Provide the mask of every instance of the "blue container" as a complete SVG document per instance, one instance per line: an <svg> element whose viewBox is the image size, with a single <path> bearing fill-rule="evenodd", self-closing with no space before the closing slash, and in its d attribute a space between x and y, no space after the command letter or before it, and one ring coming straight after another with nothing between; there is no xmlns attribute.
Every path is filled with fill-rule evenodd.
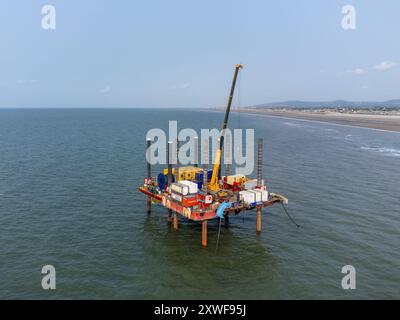
<svg viewBox="0 0 400 320"><path fill-rule="evenodd" d="M203 185L203 177L204 175L202 171L201 172L197 172L195 178L195 182L196 180L199 189L201 189ZM208 168L207 175L208 182L211 181L212 175L213 170Z"/></svg>
<svg viewBox="0 0 400 320"><path fill-rule="evenodd" d="M196 175L196 181L199 182L199 181L203 182L203 172L201 171L202 172L197 172ZM208 169L207 174L208 181L210 181L212 177L212 173L213 171L212 169Z"/></svg>
<svg viewBox="0 0 400 320"><path fill-rule="evenodd" d="M196 173L195 177L197 182L202 181L203 181L203 172L196 172Z"/></svg>

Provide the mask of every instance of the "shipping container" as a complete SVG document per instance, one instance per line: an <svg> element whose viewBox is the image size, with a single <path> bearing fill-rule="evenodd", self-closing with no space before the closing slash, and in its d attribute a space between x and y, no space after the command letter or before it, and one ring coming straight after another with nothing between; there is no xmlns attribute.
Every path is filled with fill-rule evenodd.
<svg viewBox="0 0 400 320"><path fill-rule="evenodd" d="M261 202L262 200L262 195L260 190L250 190L248 191L254 193L255 197L254 196L255 202Z"/></svg>
<svg viewBox="0 0 400 320"><path fill-rule="evenodd" d="M226 179L228 185L232 185L236 183L241 183L245 178L245 176L241 174L239 174L235 175L227 176Z"/></svg>
<svg viewBox="0 0 400 320"><path fill-rule="evenodd" d="M182 199L182 205L186 207L191 207L199 204L198 198L195 196L184 196Z"/></svg>
<svg viewBox="0 0 400 320"><path fill-rule="evenodd" d="M267 202L269 199L269 194L267 190L260 190L262 194L262 200L263 202Z"/></svg>
<svg viewBox="0 0 400 320"><path fill-rule="evenodd" d="M181 203L182 201L182 195L180 195L176 193L172 192L171 195L172 198L177 201Z"/></svg>
<svg viewBox="0 0 400 320"><path fill-rule="evenodd" d="M189 194L194 194L198 193L198 185L196 183L189 181L185 180L181 180L183 181L180 181L180 183L188 186L189 188Z"/></svg>
<svg viewBox="0 0 400 320"><path fill-rule="evenodd" d="M251 204L255 202L255 193L248 191L241 191L239 192L240 198L240 200L244 202L246 204Z"/></svg>
<svg viewBox="0 0 400 320"><path fill-rule="evenodd" d="M191 207L199 204L199 200L198 199L195 195L185 196L173 192L172 191L171 196L174 200L178 202L185 207Z"/></svg>
<svg viewBox="0 0 400 320"><path fill-rule="evenodd" d="M204 175L202 170L197 172L196 171L195 178L197 182L203 182L203 179ZM210 181L212 177L212 171L213 173L212 169L208 169L207 172L207 177L208 181Z"/></svg>
<svg viewBox="0 0 400 320"><path fill-rule="evenodd" d="M196 178L196 173L200 172L203 170L201 168L197 167L189 166L185 166L187 167L179 167L178 173L178 179L181 180L195 180ZM168 168L165 168L163 173L165 174L163 175L168 175ZM175 168L172 169L172 174L174 175L176 171L175 172Z"/></svg>
<svg viewBox="0 0 400 320"><path fill-rule="evenodd" d="M186 185L179 183L174 183L172 184L171 185L171 191L172 191L179 194L184 195L188 195L189 193L189 187Z"/></svg>

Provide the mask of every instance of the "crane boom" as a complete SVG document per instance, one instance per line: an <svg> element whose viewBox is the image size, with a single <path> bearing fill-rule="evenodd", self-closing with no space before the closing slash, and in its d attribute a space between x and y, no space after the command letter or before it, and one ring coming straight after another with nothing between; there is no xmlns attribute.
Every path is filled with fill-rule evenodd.
<svg viewBox="0 0 400 320"><path fill-rule="evenodd" d="M218 191L219 187L218 186L218 180L220 177L220 164L222 156L222 152L224 141L224 137L225 131L227 127L231 107L235 89L237 77L240 69L244 67L240 64L235 65L235 70L227 106L223 123L220 135L219 144L219 148L217 149L213 171L211 180L209 185L209 189L214 191Z"/></svg>

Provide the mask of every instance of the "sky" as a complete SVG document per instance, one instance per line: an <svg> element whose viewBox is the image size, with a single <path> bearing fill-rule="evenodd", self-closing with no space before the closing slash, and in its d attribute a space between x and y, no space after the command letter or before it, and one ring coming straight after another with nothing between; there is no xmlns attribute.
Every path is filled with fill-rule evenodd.
<svg viewBox="0 0 400 320"><path fill-rule="evenodd" d="M1 0L0 8L0 108L29 107L142 107L212 107L225 105L235 64L242 63L244 68L240 76L235 104L242 106L289 100L310 100L325 101L341 99L360 101L399 99L400 71L400 0L354 0L350 1L320 0L239 1L235 0L202 1L176 0L163 1L105 0ZM52 5L56 10L56 28L48 30L42 28L43 5ZM355 29L343 29L342 24L344 5L352 5L356 11Z"/></svg>

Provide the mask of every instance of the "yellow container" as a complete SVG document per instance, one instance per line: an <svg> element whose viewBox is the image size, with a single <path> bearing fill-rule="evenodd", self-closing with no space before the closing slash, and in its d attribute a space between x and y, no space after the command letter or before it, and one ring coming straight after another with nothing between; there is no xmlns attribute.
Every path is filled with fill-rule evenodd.
<svg viewBox="0 0 400 320"><path fill-rule="evenodd" d="M185 167L179 167L179 173L178 180L190 180L188 181L195 180L196 178L196 173L202 171L202 169L197 167L189 166ZM168 175L168 168L165 168L163 172L165 174L163 175ZM175 168L172 169L172 174L175 174Z"/></svg>
<svg viewBox="0 0 400 320"><path fill-rule="evenodd" d="M186 180L194 180L195 176L195 172L193 171L191 171L187 170L189 171L184 171L184 175Z"/></svg>
<svg viewBox="0 0 400 320"><path fill-rule="evenodd" d="M190 167L183 167L185 174L186 181L187 180L195 180L196 178L196 174L197 172L201 172L202 170L201 168L189 166Z"/></svg>

